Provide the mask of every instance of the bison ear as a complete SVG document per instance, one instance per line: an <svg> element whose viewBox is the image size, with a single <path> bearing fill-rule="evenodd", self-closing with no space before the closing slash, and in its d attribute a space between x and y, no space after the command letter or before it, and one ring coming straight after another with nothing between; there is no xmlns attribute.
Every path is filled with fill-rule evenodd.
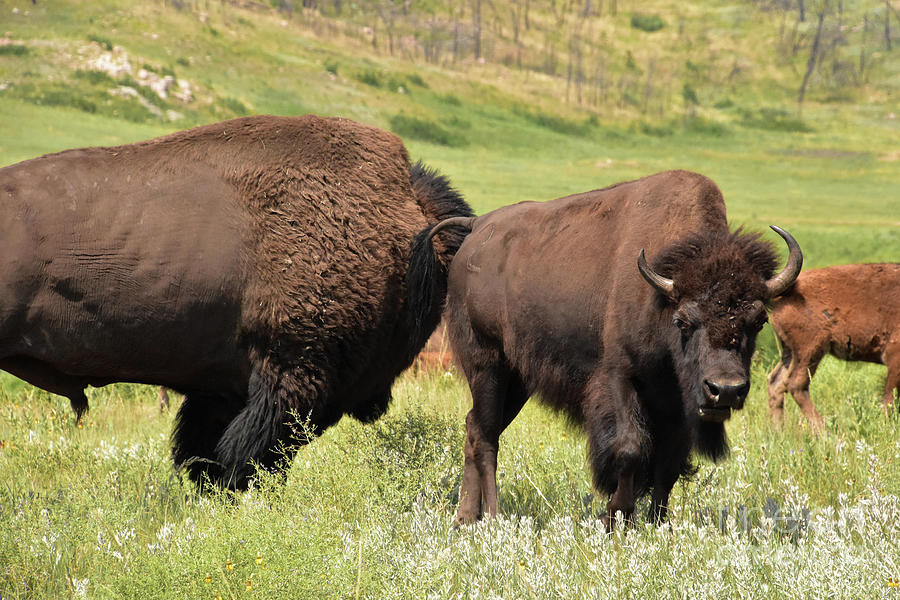
<svg viewBox="0 0 900 600"><path fill-rule="evenodd" d="M655 272L648 264L645 257L645 252L642 247L637 263L638 269L646 281L653 287L668 298L672 302L677 302L674 286L674 281Z"/></svg>

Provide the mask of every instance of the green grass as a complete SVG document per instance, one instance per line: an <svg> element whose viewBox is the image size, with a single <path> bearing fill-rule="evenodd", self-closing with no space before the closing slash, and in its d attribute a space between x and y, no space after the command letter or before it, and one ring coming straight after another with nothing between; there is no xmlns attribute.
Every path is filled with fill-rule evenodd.
<svg viewBox="0 0 900 600"><path fill-rule="evenodd" d="M675 486L668 526L658 529L642 522L625 535L606 536L598 520L606 501L590 493L583 434L532 401L502 437L499 464L501 518L459 530L452 526L462 460L463 417L469 405L463 381L452 375L406 375L396 384L394 405L383 419L368 427L347 419L298 453L285 484L265 478L247 494L200 496L170 468L167 439L173 416L158 413L153 389L122 385L91 392L92 409L83 428L75 428L66 402L34 389L9 388L2 394L0 518L0 590L5 598L91 597L96 598L146 597L191 598L239 597L292 598L347 597L389 598L452 597L668 596L683 588L692 597L749 596L803 598L813 590L830 590L842 597L872 597L898 572L900 552L900 417L884 418L877 398L882 370L827 360L814 381L812 395L828 422L828 434L813 437L789 399L783 432L769 423L761 385L754 388L746 409L728 424L733 456L719 465L702 464L696 476ZM779 512L767 522L765 508L777 505ZM764 364L755 365L756 380L761 380Z"/></svg>
<svg viewBox="0 0 900 600"><path fill-rule="evenodd" d="M499 464L501 518L473 527L452 527L461 470L464 417L470 402L464 382L454 375L405 375L396 383L391 411L373 426L345 420L298 453L284 485L266 477L248 494L201 496L173 470L167 453L173 415L158 413L154 389L124 384L90 391L91 409L83 428L74 427L68 402L3 375L0 386L0 598L442 598L677 597L900 597L887 578L900 579L900 417L882 415L879 398L885 368L825 359L811 386L814 401L826 420L827 434L812 436L793 401L787 398L785 428L778 431L768 419L763 377L778 357L769 327L761 334L748 406L728 423L733 455L720 465L702 464L695 477L675 486L669 525L659 529L640 522L624 536L603 534L597 520L606 502L590 491L583 434L532 401L502 437ZM603 36L613 58L634 49L632 71L646 73L648 52L666 48L659 64L687 65L697 115L645 114L614 102L593 112L564 101L566 79L511 71L492 65L426 66L371 53L370 46L330 32L320 20L208 2L208 24L199 24L199 3L101 1L88 3L39 2L13 15L11 4L0 2L13 43L0 50L0 70L0 166L76 146L123 144L240 114L328 114L349 117L398 132L411 152L447 174L479 213L517 201L550 199L677 167L708 174L723 190L732 224L760 230L784 252L769 223L787 228L803 246L806 267L865 261L896 261L900 255L900 123L896 101L816 102L814 94L799 121L786 89L791 70L766 56L774 29L754 25L745 5L699 2L680 6L660 1L641 8L666 23L658 32L632 30L627 9ZM143 97L182 114L175 122L152 116L140 123L105 108L117 78L93 74L76 58L92 40L100 47L121 45L134 63L191 83L197 100L187 105ZM723 86L702 79L715 75L711 47L719 54L748 53L758 67ZM21 90L60 90L52 106ZM673 102L684 102L684 83L662 69L659 76L673 77ZM773 522L763 518L775 504L783 511Z"/></svg>

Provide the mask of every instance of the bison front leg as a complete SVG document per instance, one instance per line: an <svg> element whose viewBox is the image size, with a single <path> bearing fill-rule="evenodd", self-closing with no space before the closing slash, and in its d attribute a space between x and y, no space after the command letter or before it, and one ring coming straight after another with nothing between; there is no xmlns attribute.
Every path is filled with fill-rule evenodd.
<svg viewBox="0 0 900 600"><path fill-rule="evenodd" d="M690 434L680 427L675 427L674 423L669 427L657 430L658 438L654 439L653 457L651 461L653 465L653 486L651 502L648 517L649 521L658 524L666 519L670 494L673 487L680 476L686 469L690 452Z"/></svg>
<svg viewBox="0 0 900 600"><path fill-rule="evenodd" d="M606 488L611 482L615 486L607 505L607 514L602 518L608 532L613 529L617 513L621 512L626 523L632 522L636 498L636 476L641 465L643 435L637 394L625 377L611 378L609 388L594 386L594 393L600 394L588 403L593 407L588 415L588 421L595 485L599 488ZM611 405L614 417L613 424L609 422L610 411L603 409Z"/></svg>
<svg viewBox="0 0 900 600"><path fill-rule="evenodd" d="M635 485L635 476L640 463L640 454L633 452L627 451L618 454L616 458L617 468L616 476L618 484L607 505L607 513L603 521L608 532L613 530L619 512L621 511L625 525L632 524L636 500Z"/></svg>
<svg viewBox="0 0 900 600"><path fill-rule="evenodd" d="M172 457L176 469L186 471L190 479L203 488L210 483L221 484L223 465L219 462L216 452L216 447L224 431L244 405L247 399L232 395L188 391L177 413L175 426L172 436Z"/></svg>

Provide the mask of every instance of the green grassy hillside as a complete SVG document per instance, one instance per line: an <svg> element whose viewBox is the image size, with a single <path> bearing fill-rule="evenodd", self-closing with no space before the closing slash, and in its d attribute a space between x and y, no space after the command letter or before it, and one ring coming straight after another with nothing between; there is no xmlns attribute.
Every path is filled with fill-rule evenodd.
<svg viewBox="0 0 900 600"><path fill-rule="evenodd" d="M508 67L500 61L421 62L416 56L390 56L384 47L375 50L353 23L367 15L362 9L330 19L325 9L283 12L253 4L251 9L217 2L41 2L20 8L3 1L5 43L0 50L0 163L8 164L46 152L77 146L128 142L199 124L249 113L342 115L397 131L415 154L449 174L479 213L515 201L547 199L670 168L693 169L713 177L724 190L733 221L756 227L775 222L791 229L807 249L808 266L840 262L889 260L900 254L897 140L900 136L896 89L897 53L882 50L868 83L844 88L859 102L828 98L835 85L818 79L800 120L794 104L796 65L780 58L774 39L787 16L744 5L654 3L641 10L661 14L670 25L652 35L630 26L631 9L621 2L616 16L609 15L610 3L587 20L604 33L592 41L617 58L658 52L657 76L644 73L647 87L664 80L677 89L690 79L704 100L689 108L680 92L667 94L661 111L643 110L612 100L600 106L565 98L567 76ZM697 66L722 54L755 67L723 87L719 68ZM535 2L530 9L534 24L527 42L537 46L541 23L552 16L551 6ZM140 83L172 77L166 99ZM610 75L610 89L627 85Z"/></svg>
<svg viewBox="0 0 900 600"><path fill-rule="evenodd" d="M238 115L316 113L349 117L397 132L412 152L446 173L480 213L520 200L543 200L673 168L696 169L723 188L732 222L759 229L778 223L798 237L808 266L900 259L900 48L885 46L885 2L806 2L806 20L798 21L798 2L501 0L490 3L392 2L243 2L183 0L0 2L0 166L79 145L116 145ZM625 535L605 536L598 527L605 500L591 494L583 434L532 402L501 438L499 471L501 518L475 527L452 527L462 463L463 422L470 403L464 381L450 373L408 373L398 380L390 412L373 426L346 419L299 453L284 485L265 479L249 494L201 496L170 467L167 439L174 417L156 409L154 389L125 384L90 390L91 411L82 428L74 426L67 402L2 374L0 381L0 598L590 598L659 597L717 598L900 597L900 417L882 415L879 400L885 368L826 359L812 383L812 397L828 423L825 435L813 436L789 397L783 431L769 423L764 377L777 355L768 327L762 334L748 406L728 423L733 455L720 465L701 464L695 477L675 486L668 527L639 524ZM818 10L824 12L823 50L800 110L797 98L816 32ZM475 14L481 6L481 48L476 54ZM167 87L163 98L147 84Z"/></svg>

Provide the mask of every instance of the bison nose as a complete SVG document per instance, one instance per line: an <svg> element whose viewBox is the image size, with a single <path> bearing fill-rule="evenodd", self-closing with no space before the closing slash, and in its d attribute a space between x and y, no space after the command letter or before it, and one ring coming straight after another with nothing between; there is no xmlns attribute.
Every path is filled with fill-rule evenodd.
<svg viewBox="0 0 900 600"><path fill-rule="evenodd" d="M750 387L749 379L739 379L714 381L707 379L704 382L704 390L707 397L713 405L721 405L738 408L742 406Z"/></svg>

